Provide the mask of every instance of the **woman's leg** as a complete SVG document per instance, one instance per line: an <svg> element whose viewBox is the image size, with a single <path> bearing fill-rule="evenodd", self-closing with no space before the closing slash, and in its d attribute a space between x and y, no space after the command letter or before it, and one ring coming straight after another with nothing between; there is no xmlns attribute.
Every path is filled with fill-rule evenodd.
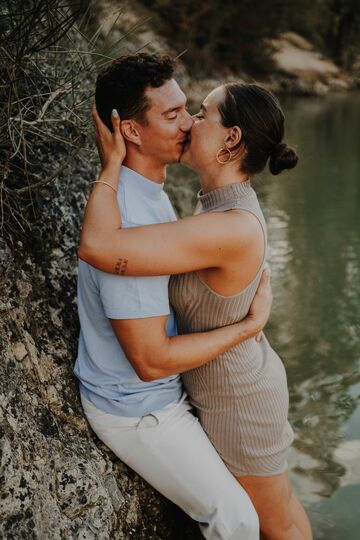
<svg viewBox="0 0 360 540"><path fill-rule="evenodd" d="M292 490L289 478L287 473L288 486L291 496L290 504L291 506L291 511L295 521L298 528L303 534L304 538L308 539L308 538L312 539L312 534L310 522L308 517L302 505L296 496L292 491Z"/></svg>
<svg viewBox="0 0 360 540"><path fill-rule="evenodd" d="M312 540L312 536L310 524L306 514L302 506L292 491L287 472L281 474L269 477L253 476L241 476L236 478L251 498L259 517L261 533L261 538L265 540Z"/></svg>

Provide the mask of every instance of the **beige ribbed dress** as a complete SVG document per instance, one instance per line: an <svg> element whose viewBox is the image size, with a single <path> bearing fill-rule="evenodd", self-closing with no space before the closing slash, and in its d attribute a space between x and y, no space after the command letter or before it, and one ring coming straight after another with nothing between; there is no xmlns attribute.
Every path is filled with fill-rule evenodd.
<svg viewBox="0 0 360 540"><path fill-rule="evenodd" d="M247 475L269 476L282 473L287 468L286 457L287 451L293 439L293 431L287 419L289 402L285 369L281 360L263 336L260 342L250 339L234 347L207 364L182 374L183 381L192 403L197 410L200 421L208 436L230 471L236 476ZM179 334L210 330L239 321L246 316L260 280L265 260L252 282L240 293L230 296L223 296L215 292L201 280L197 273L193 272L172 276L169 285L170 301L176 312ZM266 224L255 192L248 181L225 186L199 196L202 212L242 209L253 213L261 223L266 243Z"/></svg>

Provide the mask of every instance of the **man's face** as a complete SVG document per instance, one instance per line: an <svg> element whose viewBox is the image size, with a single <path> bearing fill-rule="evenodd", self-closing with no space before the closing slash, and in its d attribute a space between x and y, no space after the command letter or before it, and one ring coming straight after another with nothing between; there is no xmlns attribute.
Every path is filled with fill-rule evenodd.
<svg viewBox="0 0 360 540"><path fill-rule="evenodd" d="M150 103L150 107L146 114L147 125L142 125L138 124L137 128L141 138L141 152L145 155L154 157L154 159L163 165L174 162L178 162L181 156L185 142L192 126L193 122L192 118L186 109L186 97L175 80L171 79L159 88L149 88L145 91L145 95Z"/></svg>

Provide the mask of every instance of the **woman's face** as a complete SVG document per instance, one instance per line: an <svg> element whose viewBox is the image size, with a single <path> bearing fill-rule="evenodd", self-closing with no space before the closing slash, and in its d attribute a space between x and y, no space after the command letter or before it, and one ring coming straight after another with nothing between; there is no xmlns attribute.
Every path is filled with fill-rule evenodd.
<svg viewBox="0 0 360 540"><path fill-rule="evenodd" d="M198 113L193 116L194 123L190 132L190 142L186 144L180 160L181 163L185 164L198 173L211 167L217 164L216 159L217 152L223 147L228 131L221 123L221 116L218 109L219 104L223 102L225 98L225 88L221 86L212 91L204 100Z"/></svg>

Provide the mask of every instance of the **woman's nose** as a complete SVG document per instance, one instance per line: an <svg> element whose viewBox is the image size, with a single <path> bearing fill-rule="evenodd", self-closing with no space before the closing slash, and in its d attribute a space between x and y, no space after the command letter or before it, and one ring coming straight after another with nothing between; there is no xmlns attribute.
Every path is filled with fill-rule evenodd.
<svg viewBox="0 0 360 540"><path fill-rule="evenodd" d="M181 129L184 131L190 131L194 122L194 120L192 116L187 112L189 111L185 111L185 112L182 123Z"/></svg>

